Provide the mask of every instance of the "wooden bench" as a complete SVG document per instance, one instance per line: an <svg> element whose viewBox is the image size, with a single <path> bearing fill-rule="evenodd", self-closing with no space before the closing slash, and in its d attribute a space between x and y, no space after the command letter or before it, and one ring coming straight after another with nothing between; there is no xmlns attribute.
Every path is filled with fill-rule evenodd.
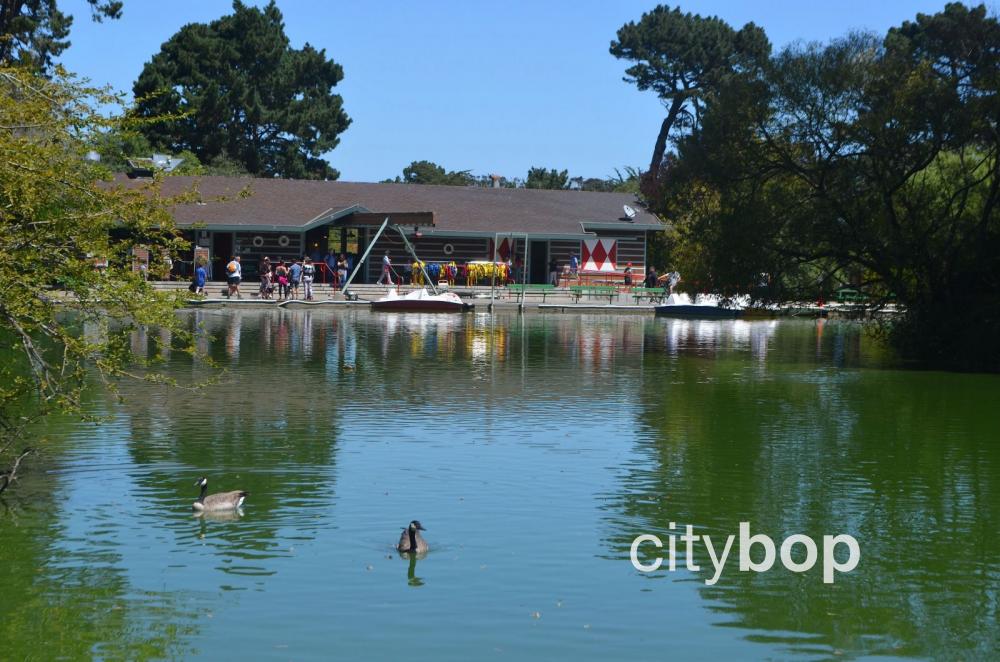
<svg viewBox="0 0 1000 662"><path fill-rule="evenodd" d="M577 304L581 298L585 296L608 296L610 305L619 290L616 286L570 286L570 292L574 297Z"/></svg>
<svg viewBox="0 0 1000 662"><path fill-rule="evenodd" d="M649 299L649 303L663 303L667 297L667 288L663 287L633 287L631 291L632 295L635 299L635 305L639 306L639 301L643 299Z"/></svg>
<svg viewBox="0 0 1000 662"><path fill-rule="evenodd" d="M544 304L546 296L557 293L554 285L550 283L544 284L519 284L515 283L508 286L508 291L512 294L517 294L519 302L524 300L527 295L532 294L541 295Z"/></svg>

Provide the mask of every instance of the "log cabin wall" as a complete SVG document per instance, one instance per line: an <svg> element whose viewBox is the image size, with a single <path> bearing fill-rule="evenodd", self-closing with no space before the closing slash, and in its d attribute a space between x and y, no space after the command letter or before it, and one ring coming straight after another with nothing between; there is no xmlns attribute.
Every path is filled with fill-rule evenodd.
<svg viewBox="0 0 1000 662"><path fill-rule="evenodd" d="M643 274L645 267L646 245L646 233L640 232L627 234L618 232L598 232L597 237L617 240L617 271L623 271L628 262L632 262L633 274Z"/></svg>
<svg viewBox="0 0 1000 662"><path fill-rule="evenodd" d="M445 263L453 261L460 265L473 260L487 260L489 251L489 239L474 237L456 237L426 236L419 238L409 237L418 257L426 263ZM390 250L390 258L397 273L402 275L406 265L411 264L413 260L399 235L395 232L387 230L378 240L369 256L368 261L363 270L369 283L377 281L381 275L382 259L386 250Z"/></svg>

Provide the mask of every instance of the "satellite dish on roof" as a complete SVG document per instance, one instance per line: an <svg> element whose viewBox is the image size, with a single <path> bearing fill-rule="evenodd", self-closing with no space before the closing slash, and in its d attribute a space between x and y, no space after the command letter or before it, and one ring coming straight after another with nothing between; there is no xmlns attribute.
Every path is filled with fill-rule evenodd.
<svg viewBox="0 0 1000 662"><path fill-rule="evenodd" d="M632 220L636 217L637 213L635 209L626 204L623 207L625 215L628 220Z"/></svg>

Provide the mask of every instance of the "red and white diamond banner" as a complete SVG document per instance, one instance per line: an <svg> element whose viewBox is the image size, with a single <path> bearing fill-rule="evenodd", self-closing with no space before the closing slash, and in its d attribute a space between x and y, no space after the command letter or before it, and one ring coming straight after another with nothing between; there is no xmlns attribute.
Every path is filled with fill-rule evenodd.
<svg viewBox="0 0 1000 662"><path fill-rule="evenodd" d="M505 237L501 241L495 252L494 250L495 243L492 237L489 241L489 259L502 262L506 262L511 253L512 248L510 239Z"/></svg>
<svg viewBox="0 0 1000 662"><path fill-rule="evenodd" d="M582 258L582 269L586 271L603 271L608 272L616 270L617 256L617 239L584 239L583 243Z"/></svg>

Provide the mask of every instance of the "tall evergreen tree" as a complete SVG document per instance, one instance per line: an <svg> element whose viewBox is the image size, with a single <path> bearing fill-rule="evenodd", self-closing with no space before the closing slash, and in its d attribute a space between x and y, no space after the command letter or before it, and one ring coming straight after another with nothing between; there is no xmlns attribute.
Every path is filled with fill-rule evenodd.
<svg viewBox="0 0 1000 662"><path fill-rule="evenodd" d="M52 58L57 56L70 45L68 38L74 17L59 10L58 0L0 0L0 65L16 64L40 71L48 71L52 65ZM121 16L123 2L116 0L86 0L90 6L93 20L99 22L105 18L116 19Z"/></svg>
<svg viewBox="0 0 1000 662"><path fill-rule="evenodd" d="M284 32L283 17L273 0L262 9L247 6L238 0L233 3L233 13L208 24L190 23L170 38L144 68L134 87L138 115L146 117L175 116L177 120L145 124L142 130L154 147L176 153L190 149L202 163L211 164L219 160L235 161L252 174L293 178L336 179L340 174L320 156L335 147L351 121L342 108L342 97L330 91L343 77L343 68L307 43L302 49L292 49Z"/></svg>
<svg viewBox="0 0 1000 662"><path fill-rule="evenodd" d="M655 142L649 172L651 179L655 181L663 161L670 132L683 125L692 126L697 124L707 98L719 83L730 73L762 66L770 54L770 43L763 30L750 22L737 31L719 17L704 17L661 5L642 15L640 22L629 22L617 31L617 40L611 42L610 51L615 57L636 62L626 70L625 80L636 84L640 90L653 89L668 109Z"/></svg>

